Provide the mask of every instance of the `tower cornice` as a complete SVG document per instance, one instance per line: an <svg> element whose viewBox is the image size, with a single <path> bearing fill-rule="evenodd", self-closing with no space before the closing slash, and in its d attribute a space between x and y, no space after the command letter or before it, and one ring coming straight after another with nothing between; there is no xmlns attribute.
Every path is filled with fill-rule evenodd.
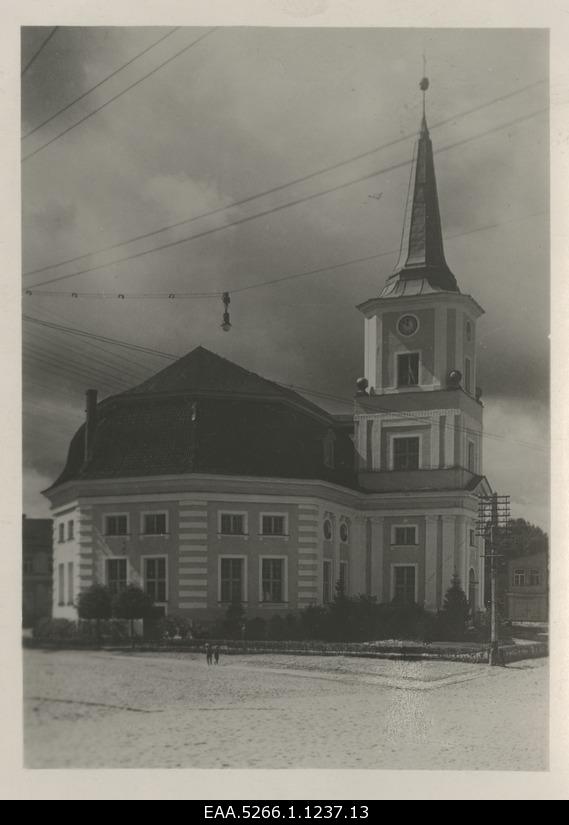
<svg viewBox="0 0 569 825"><path fill-rule="evenodd" d="M445 304L451 305L456 304L468 305L473 317L478 318L486 312L471 295L457 292L435 292L418 295L405 295L393 297L376 296L356 305L356 308L365 315L369 317L379 309L393 311L404 311L408 309L433 307Z"/></svg>

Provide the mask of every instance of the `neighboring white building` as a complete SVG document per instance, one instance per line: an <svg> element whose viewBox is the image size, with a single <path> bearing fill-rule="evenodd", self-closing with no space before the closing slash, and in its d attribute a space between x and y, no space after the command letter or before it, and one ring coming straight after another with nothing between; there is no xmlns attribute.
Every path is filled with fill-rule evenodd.
<svg viewBox="0 0 569 825"><path fill-rule="evenodd" d="M482 468L482 406L477 386L476 327L483 310L472 297L462 294L445 261L430 135L423 116L412 172L400 259L382 294L358 306L365 318L365 379L358 381L354 419L330 414L290 390L264 379L200 347L139 386L97 404L95 392L88 391L87 420L72 441L65 470L46 494L50 500L54 525L54 616L74 617L77 593L98 580L117 590L132 582L142 585L161 608L207 622L219 617L233 599L242 601L249 616L283 614L333 599L335 583L342 577L347 594L365 593L382 601L418 602L431 610L440 608L454 572L458 574L474 609L483 609L483 565L481 540L475 533L479 494L491 493Z"/></svg>

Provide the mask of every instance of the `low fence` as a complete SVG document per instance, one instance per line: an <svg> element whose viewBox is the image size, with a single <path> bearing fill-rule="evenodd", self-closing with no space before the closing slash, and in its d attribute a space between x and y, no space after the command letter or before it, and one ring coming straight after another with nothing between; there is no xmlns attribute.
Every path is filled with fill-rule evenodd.
<svg viewBox="0 0 569 825"><path fill-rule="evenodd" d="M310 641L277 641L227 640L208 640L210 645L219 646L222 655L241 655L268 654L318 656L343 656L380 659L393 659L413 661L430 660L440 660L487 664L489 660L489 646L481 644L419 644L395 642L380 642L346 643ZM41 640L23 639L24 647L50 649L110 650L120 652L168 652L205 653L205 640L165 640L160 642L140 640L128 643L100 644L88 639ZM526 644L508 644L499 647L504 664L528 659L548 657L548 645L543 642L534 642Z"/></svg>

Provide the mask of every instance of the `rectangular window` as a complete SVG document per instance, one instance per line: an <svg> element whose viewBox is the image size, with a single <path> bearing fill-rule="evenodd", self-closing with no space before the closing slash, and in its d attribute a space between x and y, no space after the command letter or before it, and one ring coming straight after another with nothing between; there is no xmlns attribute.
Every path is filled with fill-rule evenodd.
<svg viewBox="0 0 569 825"><path fill-rule="evenodd" d="M239 602L243 601L243 559L229 558L221 558L221 602Z"/></svg>
<svg viewBox="0 0 569 825"><path fill-rule="evenodd" d="M105 535L110 536L122 536L128 534L128 519L126 515L110 515L105 517Z"/></svg>
<svg viewBox="0 0 569 825"><path fill-rule="evenodd" d="M63 606L65 602L65 568L64 564L58 564L58 605Z"/></svg>
<svg viewBox="0 0 569 825"><path fill-rule="evenodd" d="M323 602L328 603L332 601L332 561L323 561Z"/></svg>
<svg viewBox="0 0 569 825"><path fill-rule="evenodd" d="M106 559L106 580L109 591L114 595L125 590L127 586L127 559Z"/></svg>
<svg viewBox="0 0 569 825"><path fill-rule="evenodd" d="M405 353L397 356L397 384L399 387L408 386L417 386L419 383L419 353Z"/></svg>
<svg viewBox="0 0 569 825"><path fill-rule="evenodd" d="M414 566L398 566L394 568L394 601L403 605L410 605L415 603L415 587L416 571Z"/></svg>
<svg viewBox="0 0 569 825"><path fill-rule="evenodd" d="M68 529L67 536L68 540L72 540L74 537L74 522L75 521L72 520L68 521Z"/></svg>
<svg viewBox="0 0 569 825"><path fill-rule="evenodd" d="M393 470L414 470L419 469L419 449L420 439L417 437L411 437L407 438L393 438Z"/></svg>
<svg viewBox="0 0 569 825"><path fill-rule="evenodd" d="M514 572L514 586L518 586L518 587L526 585L526 573L525 569L515 569Z"/></svg>
<svg viewBox="0 0 569 825"><path fill-rule="evenodd" d="M416 529L415 526L394 527L394 545L417 545Z"/></svg>
<svg viewBox="0 0 569 825"><path fill-rule="evenodd" d="M348 596L348 562L342 560L339 565L339 587L340 591L344 596Z"/></svg>
<svg viewBox="0 0 569 825"><path fill-rule="evenodd" d="M472 392L471 381L471 361L469 358L465 358L465 376L464 383L466 392L470 393Z"/></svg>
<svg viewBox="0 0 569 825"><path fill-rule="evenodd" d="M530 569L529 574L529 582L530 586L539 586L541 583L541 577L539 569Z"/></svg>
<svg viewBox="0 0 569 825"><path fill-rule="evenodd" d="M58 539L59 543L63 543L65 540L65 525L63 522L59 524L59 532Z"/></svg>
<svg viewBox="0 0 569 825"><path fill-rule="evenodd" d="M469 532L469 538L471 548L476 546L476 534L474 529L470 529Z"/></svg>
<svg viewBox="0 0 569 825"><path fill-rule="evenodd" d="M225 535L245 535L245 520L243 514L237 514L221 513L221 533Z"/></svg>
<svg viewBox="0 0 569 825"><path fill-rule="evenodd" d="M73 562L69 562L67 566L67 573L68 577L67 586L68 591L67 594L68 605L74 605L74 566Z"/></svg>
<svg viewBox="0 0 569 825"><path fill-rule="evenodd" d="M467 460L468 462L467 467L470 472L475 472L475 446L473 442L469 441L468 444L468 456Z"/></svg>
<svg viewBox="0 0 569 825"><path fill-rule="evenodd" d="M163 535L167 534L167 518L166 513L148 513L143 515L143 531L144 535Z"/></svg>
<svg viewBox="0 0 569 825"><path fill-rule="evenodd" d="M156 558L144 558L144 574L145 590L148 596L156 603L163 603L167 601L166 574L166 559L160 557Z"/></svg>
<svg viewBox="0 0 569 825"><path fill-rule="evenodd" d="M284 559L274 559L264 558L262 561L262 602L275 602L279 603L284 601Z"/></svg>
<svg viewBox="0 0 569 825"><path fill-rule="evenodd" d="M278 515L262 515L262 534L269 536L281 536L285 535L285 517Z"/></svg>
<svg viewBox="0 0 569 825"><path fill-rule="evenodd" d="M23 563L23 575L29 575L33 574L34 570L33 558L24 558Z"/></svg>

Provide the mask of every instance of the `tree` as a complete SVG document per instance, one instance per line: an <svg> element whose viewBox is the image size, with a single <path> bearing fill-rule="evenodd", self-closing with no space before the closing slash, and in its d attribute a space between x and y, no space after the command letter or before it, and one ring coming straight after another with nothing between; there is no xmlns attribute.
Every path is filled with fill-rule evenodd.
<svg viewBox="0 0 569 825"><path fill-rule="evenodd" d="M96 632L97 640L100 641L101 637L100 627L101 621L110 619L112 610L112 599L111 594L107 587L99 584L95 584L83 591L79 594L78 601L78 615L80 619L89 620L95 620L96 624Z"/></svg>
<svg viewBox="0 0 569 825"><path fill-rule="evenodd" d="M536 553L549 552L549 542L548 535L539 527L523 519L511 519L507 530L498 528L494 530L494 546L497 557L497 599L499 611L503 612L507 587L507 562L519 557L532 555ZM488 604L491 585L491 567L490 558L485 558L485 587L486 601Z"/></svg>
<svg viewBox="0 0 569 825"><path fill-rule="evenodd" d="M507 531L499 529L495 531L494 540L497 554L504 556L506 560L522 556L531 555L535 553L544 552L548 553L548 535L539 527L519 517L510 521Z"/></svg>
<svg viewBox="0 0 569 825"><path fill-rule="evenodd" d="M113 600L113 615L117 618L130 620L130 630L132 642L134 646L134 620L148 618L152 614L153 603L152 599L143 591L135 585L129 585L126 589L116 594Z"/></svg>
<svg viewBox="0 0 569 825"><path fill-rule="evenodd" d="M447 591L444 600L441 616L441 620L444 634L452 640L459 640L463 637L465 632L469 614L468 598L462 588L459 576L455 573L452 578L451 585Z"/></svg>

